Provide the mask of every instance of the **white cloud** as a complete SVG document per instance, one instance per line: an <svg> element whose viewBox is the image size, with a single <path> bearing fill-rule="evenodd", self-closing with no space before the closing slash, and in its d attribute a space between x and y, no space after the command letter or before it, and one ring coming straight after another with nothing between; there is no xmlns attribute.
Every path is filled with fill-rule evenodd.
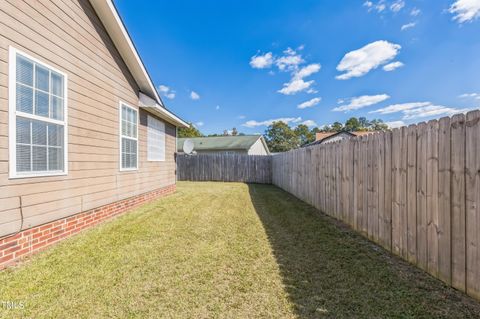
<svg viewBox="0 0 480 319"><path fill-rule="evenodd" d="M236 118L240 119L244 119L247 117L244 115L240 115Z"/></svg>
<svg viewBox="0 0 480 319"><path fill-rule="evenodd" d="M382 65L386 64L395 58L401 49L400 45L391 43L387 41L376 41L365 46L357 50L352 51L346 54L337 66L337 70L345 73L335 77L340 80L346 80L355 77L360 77L377 68Z"/></svg>
<svg viewBox="0 0 480 319"><path fill-rule="evenodd" d="M333 111L342 112L346 112L359 109L379 103L384 101L390 98L390 96L386 94L381 94L379 95L367 95L351 98L347 100L349 100L349 104L339 106L333 109ZM342 99L337 102L344 103L346 100Z"/></svg>
<svg viewBox="0 0 480 319"><path fill-rule="evenodd" d="M406 126L406 123L403 121L399 120L397 121L385 122L385 123L388 127L392 129L394 128L398 128L404 126Z"/></svg>
<svg viewBox="0 0 480 319"><path fill-rule="evenodd" d="M289 81L283 84L283 87L277 92L287 95L292 95L302 91L307 91L307 93L317 93L311 86L314 84L314 80L306 81L304 79L320 71L321 65L317 63L313 63L302 67L300 66L306 62L302 57L302 56L296 52L304 49L304 45L301 45L295 50L290 47L283 51L283 55L277 58L275 58L271 52L269 52L263 55L257 55L251 58L250 65L254 68L270 68L274 63L280 72L291 72L291 77ZM269 74L274 75L273 70L270 70Z"/></svg>
<svg viewBox="0 0 480 319"><path fill-rule="evenodd" d="M200 127L204 125L204 122L200 121L198 122L197 122L194 124L198 127Z"/></svg>
<svg viewBox="0 0 480 319"><path fill-rule="evenodd" d="M410 22L412 23L408 23L401 26L401 31L402 31L412 28L416 26L416 22Z"/></svg>
<svg viewBox="0 0 480 319"><path fill-rule="evenodd" d="M158 89L162 95L169 99L174 99L176 95L176 92L169 87L165 85L159 85Z"/></svg>
<svg viewBox="0 0 480 319"><path fill-rule="evenodd" d="M458 97L460 98L471 98L475 99L480 100L480 93L465 93L467 94L463 94Z"/></svg>
<svg viewBox="0 0 480 319"><path fill-rule="evenodd" d="M280 71L292 71L298 69L299 65L305 62L301 56L294 50L290 48L288 48L282 53L286 54L275 60L275 63Z"/></svg>
<svg viewBox="0 0 480 319"><path fill-rule="evenodd" d="M158 90L163 93L165 93L169 91L171 89L167 86L163 85L159 85Z"/></svg>
<svg viewBox="0 0 480 319"><path fill-rule="evenodd" d="M403 116L402 120L409 120L428 117L438 116L442 115L449 116L460 113L465 113L472 109L468 108L462 108L464 109L455 108L439 105L435 105L430 102L415 102L413 103L408 103L391 105L385 108L384 108L370 112L371 113L389 114L391 113L402 112Z"/></svg>
<svg viewBox="0 0 480 319"><path fill-rule="evenodd" d="M315 106L316 105L321 102L321 98L318 97L302 103L297 106L298 109L303 109Z"/></svg>
<svg viewBox="0 0 480 319"><path fill-rule="evenodd" d="M321 67L321 65L317 63L313 64L311 64L306 66L302 68L297 72L294 73L293 78L296 79L302 79L316 73L320 71Z"/></svg>
<svg viewBox="0 0 480 319"><path fill-rule="evenodd" d="M404 111L404 115L403 119L413 119L427 117L443 115L450 116L460 113L465 113L471 110L470 108L459 109L438 105L429 105L421 108L408 110Z"/></svg>
<svg viewBox="0 0 480 319"><path fill-rule="evenodd" d="M363 5L364 6L368 8L371 8L373 6L373 2L369 1L365 1Z"/></svg>
<svg viewBox="0 0 480 319"><path fill-rule="evenodd" d="M321 68L321 64L310 64L292 73L292 79L288 82L283 84L283 88L277 92L287 95L292 95L302 91L309 90L307 91L311 93L316 91L310 87L315 83L313 80L308 81L304 81L304 78L312 75L313 74L318 72Z"/></svg>
<svg viewBox="0 0 480 319"><path fill-rule="evenodd" d="M413 103L407 103L390 105L390 106L369 112L370 113L374 113L387 114L394 113L411 109L423 107L432 104L429 102L415 102Z"/></svg>
<svg viewBox="0 0 480 319"><path fill-rule="evenodd" d="M480 17L480 0L458 0L453 3L449 9L449 12L455 15L452 19L460 23L470 22Z"/></svg>
<svg viewBox="0 0 480 319"><path fill-rule="evenodd" d="M315 121L311 120L306 120L300 123L309 127L318 127L317 123Z"/></svg>
<svg viewBox="0 0 480 319"><path fill-rule="evenodd" d="M251 128L261 126L268 126L275 122L277 122L281 121L288 124L291 123L297 123L302 121L301 117L293 118L295 117L292 117L288 118L281 118L273 119L262 121L258 121L252 120L248 121L241 125L243 126Z"/></svg>
<svg viewBox="0 0 480 319"><path fill-rule="evenodd" d="M398 0L396 1L390 5L390 10L395 13L400 11L405 5L405 2L402 0Z"/></svg>
<svg viewBox="0 0 480 319"><path fill-rule="evenodd" d="M292 95L297 93L308 89L314 84L314 80L306 81L302 80L304 79L292 79L291 81L283 84L283 88L277 91L280 93L286 95Z"/></svg>
<svg viewBox="0 0 480 319"><path fill-rule="evenodd" d="M380 13L382 12L386 9L386 5L383 3L381 2L375 6L375 9L378 10L376 11Z"/></svg>
<svg viewBox="0 0 480 319"><path fill-rule="evenodd" d="M200 95L194 91L191 91L190 96L191 99L194 100L198 100L200 99Z"/></svg>
<svg viewBox="0 0 480 319"><path fill-rule="evenodd" d="M318 93L318 91L312 88L310 88L305 92L309 94L314 94Z"/></svg>
<svg viewBox="0 0 480 319"><path fill-rule="evenodd" d="M403 66L405 65L401 62L397 61L394 62L393 62L383 66L383 70L387 72L389 72L394 71L394 70Z"/></svg>
<svg viewBox="0 0 480 319"><path fill-rule="evenodd" d="M414 17L418 16L421 12L421 10L415 7L415 8L412 9L410 13L410 15Z"/></svg>
<svg viewBox="0 0 480 319"><path fill-rule="evenodd" d="M368 12L370 12L373 10L377 11L378 13L382 13L387 7L385 3L385 0L380 0L375 4L371 1L365 1L363 4L364 7L368 8Z"/></svg>
<svg viewBox="0 0 480 319"><path fill-rule="evenodd" d="M217 110L221 109L220 108L220 106L218 105L214 108Z"/></svg>
<svg viewBox="0 0 480 319"><path fill-rule="evenodd" d="M256 55L251 58L250 62L250 66L253 68L259 69L270 68L274 61L272 52L269 52L263 55Z"/></svg>

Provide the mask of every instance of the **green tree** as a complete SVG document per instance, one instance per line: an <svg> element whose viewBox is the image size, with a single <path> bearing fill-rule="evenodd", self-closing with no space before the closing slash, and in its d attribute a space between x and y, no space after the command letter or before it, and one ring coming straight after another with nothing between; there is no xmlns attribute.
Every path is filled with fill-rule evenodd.
<svg viewBox="0 0 480 319"><path fill-rule="evenodd" d="M300 144L298 136L295 133L287 124L281 121L277 121L272 123L265 132L265 138L268 146L271 152L285 152L299 147Z"/></svg>
<svg viewBox="0 0 480 319"><path fill-rule="evenodd" d="M354 131L358 131L362 130L361 123L356 117L352 117L346 121L344 127L345 131L353 132Z"/></svg>
<svg viewBox="0 0 480 319"><path fill-rule="evenodd" d="M375 119L371 121L371 129L375 131L384 131L388 130L389 126L382 121L384 120L379 119Z"/></svg>
<svg viewBox="0 0 480 319"><path fill-rule="evenodd" d="M300 146L313 142L315 139L315 133L309 130L308 126L307 126L303 124L299 124L294 130L295 133L299 140Z"/></svg>
<svg viewBox="0 0 480 319"><path fill-rule="evenodd" d="M232 130L231 135L233 136L237 136L238 134L238 132L236 128L234 127Z"/></svg>
<svg viewBox="0 0 480 319"><path fill-rule="evenodd" d="M189 123L189 127L187 128L179 128L178 131L178 137L181 138L186 138L201 137L205 136L191 123Z"/></svg>
<svg viewBox="0 0 480 319"><path fill-rule="evenodd" d="M331 130L329 131L334 132L339 132L344 130L344 128L343 124L337 121L338 122L334 122L330 128Z"/></svg>
<svg viewBox="0 0 480 319"><path fill-rule="evenodd" d="M322 132L322 129L318 128L319 127L314 127L311 131L314 136L315 136L316 133Z"/></svg>
<svg viewBox="0 0 480 319"><path fill-rule="evenodd" d="M368 121L365 117L361 117L357 120L359 120L360 126L362 128L366 130L368 130L370 128L371 124L369 120Z"/></svg>

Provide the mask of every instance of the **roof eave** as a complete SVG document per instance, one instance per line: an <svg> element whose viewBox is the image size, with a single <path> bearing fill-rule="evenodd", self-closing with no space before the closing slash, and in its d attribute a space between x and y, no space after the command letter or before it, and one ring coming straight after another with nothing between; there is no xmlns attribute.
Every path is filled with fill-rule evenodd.
<svg viewBox="0 0 480 319"><path fill-rule="evenodd" d="M171 123L179 127L185 127L185 128L189 127L189 124L171 112L157 104L154 100L140 92L139 97L139 107L165 120L166 121Z"/></svg>
<svg viewBox="0 0 480 319"><path fill-rule="evenodd" d="M139 55L129 34L124 25L112 0L89 0L92 6L99 17L109 35L138 86L141 92L155 101L155 107L145 107L146 110L176 125L187 127L187 123L166 109Z"/></svg>

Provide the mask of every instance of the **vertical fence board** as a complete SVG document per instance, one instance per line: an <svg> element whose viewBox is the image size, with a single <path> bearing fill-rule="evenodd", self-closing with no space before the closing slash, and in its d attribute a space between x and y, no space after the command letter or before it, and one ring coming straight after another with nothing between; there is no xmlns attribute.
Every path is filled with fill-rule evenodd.
<svg viewBox="0 0 480 319"><path fill-rule="evenodd" d="M401 221L401 179L400 175L401 149L401 129L394 129L392 132L392 202L393 200L392 209L392 250L395 254L402 255L402 245L401 236L402 232Z"/></svg>
<svg viewBox="0 0 480 319"><path fill-rule="evenodd" d="M408 222L407 227L407 238L408 254L407 252L408 261L416 264L417 256L416 248L417 246L417 229L416 193L416 183L417 175L416 177L417 168L416 164L417 156L417 127L414 125L410 125L407 130L407 218Z"/></svg>
<svg viewBox="0 0 480 319"><path fill-rule="evenodd" d="M362 218L362 230L364 234L368 237L368 141L367 136L362 136L362 150L363 156L362 169L363 177L362 175L363 182L362 199L363 203Z"/></svg>
<svg viewBox="0 0 480 319"><path fill-rule="evenodd" d="M426 197L427 189L427 132L425 123L420 123L417 127L417 172L416 179L417 177L416 189L417 197L416 195L417 207L417 265L421 268L425 270L427 269L427 203Z"/></svg>
<svg viewBox="0 0 480 319"><path fill-rule="evenodd" d="M374 230L375 216L375 212L376 206L375 208L374 189L374 163L375 153L374 137L371 135L367 135L367 163L367 188L368 192L367 197L367 205L368 227L368 237L374 241Z"/></svg>
<svg viewBox="0 0 480 319"><path fill-rule="evenodd" d="M349 214L349 224L354 227L355 214L354 203L355 190L354 169L355 155L354 140L352 139L348 141L348 151L347 149L349 155L347 164L348 170L348 178L347 182L348 186Z"/></svg>
<svg viewBox="0 0 480 319"><path fill-rule="evenodd" d="M399 184L400 190L400 200L399 204L401 217L400 216L401 224L401 233L400 237L402 250L402 257L408 260L408 235L407 230L408 232L407 197L407 127L401 127L401 138L400 161L400 180Z"/></svg>
<svg viewBox="0 0 480 319"><path fill-rule="evenodd" d="M377 183L377 222L376 220L377 228L377 242L383 246L384 244L384 226L383 224L385 200L385 151L384 132L377 133L377 154L376 152L377 160L377 175L376 179Z"/></svg>
<svg viewBox="0 0 480 319"><path fill-rule="evenodd" d="M354 156L353 165L353 182L352 180L353 188L353 192L352 197L353 203L352 212L353 216L352 217L353 229L358 230L358 200L359 180L358 182L359 176L358 172L359 170L359 160L360 154L358 146L358 138L354 138L356 139L353 139L353 152Z"/></svg>
<svg viewBox="0 0 480 319"><path fill-rule="evenodd" d="M438 168L439 172L438 181L439 186L438 193L439 208L438 215L438 273L439 278L450 285L451 283L451 203L450 196L451 174L450 165L451 150L450 137L450 117L446 117L439 120L438 164Z"/></svg>
<svg viewBox="0 0 480 319"><path fill-rule="evenodd" d="M466 289L468 294L479 299L480 299L480 206L480 122L480 111L475 111L467 114L466 133L466 226L466 241L467 245L466 250L466 282L467 284Z"/></svg>
<svg viewBox="0 0 480 319"><path fill-rule="evenodd" d="M427 206L427 269L433 276L438 276L438 235L437 231L438 227L438 149L438 121L433 120L428 122L427 127Z"/></svg>
<svg viewBox="0 0 480 319"><path fill-rule="evenodd" d="M372 173L373 177L372 184L372 205L371 203L372 211L372 217L373 221L372 223L373 227L372 232L372 237L374 241L378 243L379 239L378 235L379 233L379 225L378 221L379 217L378 205L379 197L379 185L378 181L379 175L379 159L378 155L379 151L379 137L377 133L370 136L373 140L372 147L373 145L372 154L373 154L372 159L372 165L373 169Z"/></svg>
<svg viewBox="0 0 480 319"><path fill-rule="evenodd" d="M465 291L466 287L466 241L465 226L466 219L465 212L466 211L465 202L465 115L461 114L452 117L451 132L451 145L452 151L451 155L452 177L451 191L452 217L452 286L460 290Z"/></svg>
<svg viewBox="0 0 480 319"><path fill-rule="evenodd" d="M392 186L392 132L386 132L384 137L385 149L385 196L384 200L385 204L384 208L385 210L383 216L383 225L384 243L386 248L390 251L392 251Z"/></svg>

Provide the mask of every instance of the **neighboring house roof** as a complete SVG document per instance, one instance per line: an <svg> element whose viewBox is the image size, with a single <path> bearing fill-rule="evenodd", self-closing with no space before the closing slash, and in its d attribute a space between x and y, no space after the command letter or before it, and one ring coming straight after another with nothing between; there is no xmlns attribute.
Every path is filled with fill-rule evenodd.
<svg viewBox="0 0 480 319"><path fill-rule="evenodd" d="M263 137L259 135L246 135L242 136L227 136L209 137L187 138L177 138L177 151L182 152L183 150L183 144L186 139L191 140L194 144L194 150L198 151L207 150L217 151L224 150L244 150L248 151L260 138L268 154L269 152L268 147Z"/></svg>
<svg viewBox="0 0 480 319"><path fill-rule="evenodd" d="M376 132L372 131L357 131L353 132L345 131L341 131L339 132L322 132L316 133L316 139L315 141L310 143L303 146L304 147L321 144L329 140L330 139L343 134L349 135L351 137L358 137L368 135Z"/></svg>
<svg viewBox="0 0 480 319"><path fill-rule="evenodd" d="M343 135L345 134L350 136L351 137L355 137L356 135L351 132L345 131L339 131L341 132L325 133L316 133L316 136L317 140L308 144L304 145L303 147L311 146L321 144L329 140L330 139L335 137L339 135Z"/></svg>
<svg viewBox="0 0 480 319"><path fill-rule="evenodd" d="M317 132L316 135L315 141L319 141L335 135L335 136L339 134L340 133L347 133L352 135L353 136L362 136L370 134L375 132L369 131L356 131L352 132L343 131L339 132Z"/></svg>
<svg viewBox="0 0 480 319"><path fill-rule="evenodd" d="M165 108L164 104L159 95L128 33L114 5L112 0L90 0L90 2L120 54L138 86L141 92L140 97L140 104L139 106L167 121L178 126L188 127L188 123L183 120Z"/></svg>
<svg viewBox="0 0 480 319"><path fill-rule="evenodd" d="M338 132L317 132L316 134L315 141L323 140L324 139L337 133Z"/></svg>

